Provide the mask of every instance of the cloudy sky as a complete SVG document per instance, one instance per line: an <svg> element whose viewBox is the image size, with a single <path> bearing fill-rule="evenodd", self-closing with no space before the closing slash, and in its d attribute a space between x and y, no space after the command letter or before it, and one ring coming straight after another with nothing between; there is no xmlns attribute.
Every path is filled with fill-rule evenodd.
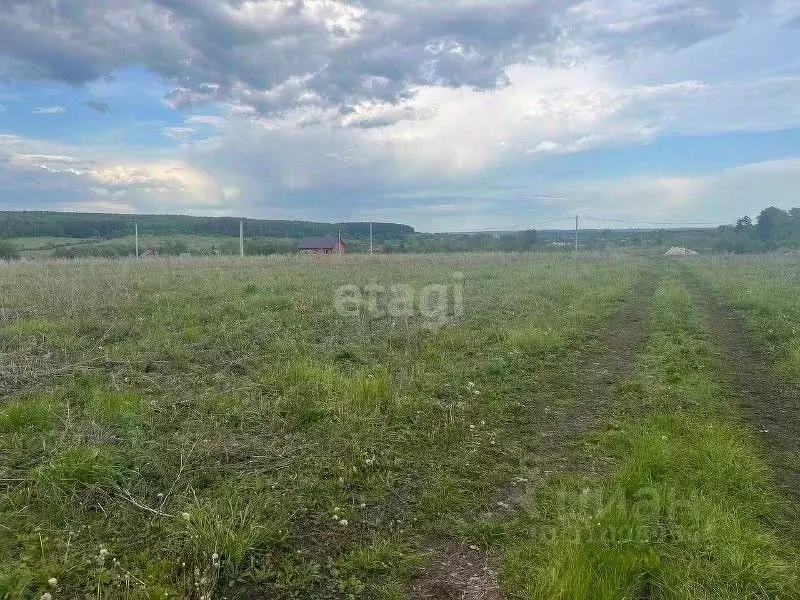
<svg viewBox="0 0 800 600"><path fill-rule="evenodd" d="M423 231L545 227L580 212L588 225L728 222L769 205L800 206L800 0L0 0L0 209L199 214L320 220L387 220L407 223Z"/></svg>

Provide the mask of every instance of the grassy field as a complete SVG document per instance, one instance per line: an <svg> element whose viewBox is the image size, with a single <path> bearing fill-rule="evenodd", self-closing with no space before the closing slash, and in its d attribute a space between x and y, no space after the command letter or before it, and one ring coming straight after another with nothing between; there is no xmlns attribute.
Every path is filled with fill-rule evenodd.
<svg viewBox="0 0 800 600"><path fill-rule="evenodd" d="M683 284L699 273L722 294L727 288L724 264L702 263L684 266L623 256L473 255L351 257L327 260L280 257L240 260L43 262L2 266L0 275L0 598L383 598L799 598L797 539L786 536L792 502L776 487L767 454L737 409L721 352ZM645 340L624 372L606 358L615 328L641 328ZM616 315L632 302L652 309L652 314L618 324ZM776 273L783 263L746 275L789 287ZM786 338L775 376L792 371L781 362L792 346ZM593 420L580 420L590 403L599 404ZM597 384L614 391L607 401L594 394ZM785 310L798 310L786 291ZM486 568L470 572L477 557Z"/></svg>
<svg viewBox="0 0 800 600"><path fill-rule="evenodd" d="M23 252L37 250L52 248L57 246L80 243L85 240L75 238L61 237L43 236L38 237L9 238L7 241Z"/></svg>
<svg viewBox="0 0 800 600"><path fill-rule="evenodd" d="M2 328L4 409L0 416L3 439L2 588L10 596L42 593L53 576L62 595L203 596L220 589L242 594L254 587L282 597L400 597L425 540L469 533L475 515L491 502L493 491L518 477L536 427L536 404L548 401L531 394L547 363L589 338L627 296L637 279L639 264L606 259L580 261L484 256L470 257L331 262L284 260L179 264L100 263L17 266L4 269L2 298L17 314ZM419 318L342 317L332 308L335 289L342 284L458 285L457 273L463 273L464 316L435 331Z"/></svg>
<svg viewBox="0 0 800 600"><path fill-rule="evenodd" d="M121 256L133 255L135 251L135 237L131 235L111 239L97 238L41 237L23 238L12 238L7 241L15 246L25 259L42 259L55 257L53 253L73 250L79 254L94 253L98 255L105 248L120 249ZM239 238L222 236L174 234L169 236L157 236L142 234L139 238L139 251L143 253L150 248L163 248L165 244L183 248L196 254L210 254L213 248L234 248L228 253L233 254L238 253ZM273 241L277 243L289 243L289 240L274 237Z"/></svg>

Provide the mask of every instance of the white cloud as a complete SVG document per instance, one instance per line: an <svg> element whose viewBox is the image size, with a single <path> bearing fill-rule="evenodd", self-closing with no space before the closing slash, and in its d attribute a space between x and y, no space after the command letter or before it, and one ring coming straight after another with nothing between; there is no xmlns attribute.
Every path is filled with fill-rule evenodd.
<svg viewBox="0 0 800 600"><path fill-rule="evenodd" d="M71 156L57 155L33 154L19 154L13 157L15 159L22 162L35 163L43 163L41 162L52 163L77 164L83 162L79 159Z"/></svg>
<svg viewBox="0 0 800 600"><path fill-rule="evenodd" d="M472 231L489 229L568 228L574 225L574 215L579 212L584 228L655 227L662 226L715 225L735 222L738 217L748 214L754 217L764 208L771 205L787 209L798 205L795 189L800 188L800 157L754 163L701 175L638 175L591 179L578 182L558 182L538 185L539 194L531 194L526 188L477 186L466 189L438 188L397 195L392 206L361 216L392 220L416 222L422 230ZM430 201L429 198L448 198L448 202Z"/></svg>
<svg viewBox="0 0 800 600"><path fill-rule="evenodd" d="M74 212L100 212L122 214L136 214L140 211L136 204L110 200L97 199L99 200L76 202L68 202L57 205L57 209L61 211Z"/></svg>
<svg viewBox="0 0 800 600"><path fill-rule="evenodd" d="M51 106L47 107L40 107L33 110L33 114L51 115L54 114L62 114L66 112L66 108L62 106Z"/></svg>
<svg viewBox="0 0 800 600"><path fill-rule="evenodd" d="M779 22L784 23L795 21L800 17L800 0L777 0L772 7L772 14Z"/></svg>
<svg viewBox="0 0 800 600"><path fill-rule="evenodd" d="M190 139L193 133L195 133L195 129L188 127L176 127L166 127L162 128L162 133L166 136L173 139L180 141L184 141Z"/></svg>
<svg viewBox="0 0 800 600"><path fill-rule="evenodd" d="M212 115L188 115L185 119L186 125L207 125L215 127L223 126L228 122L224 117Z"/></svg>
<svg viewBox="0 0 800 600"><path fill-rule="evenodd" d="M573 208L587 215L602 218L628 220L642 224L664 222L679 224L689 222L728 223L745 214L754 216L764 208L771 205L787 209L798 205L795 191L800 185L800 156L794 158L754 163L697 176L631 176L587 181L576 184L561 184L553 188L570 197Z"/></svg>
<svg viewBox="0 0 800 600"><path fill-rule="evenodd" d="M44 141L21 138L17 136L1 136L0 141L0 177L8 179L11 186L16 185L22 190L31 190L30 175L36 175L33 191L41 204L52 204L67 191L73 199L58 206L91 206L96 203L97 210L119 203L124 196L124 206L135 206L141 211L176 212L214 210L235 205L238 197L235 187L224 188L216 179L201 169L183 160L151 158L145 160L132 156L125 156L124 150L111 155L108 150L63 146Z"/></svg>
<svg viewBox="0 0 800 600"><path fill-rule="evenodd" d="M389 193L399 187L454 184L506 167L533 168L542 157L581 152L592 149L651 141L663 135L700 134L742 131L763 131L800 126L800 110L793 98L800 96L800 78L788 77L717 84L687 81L645 85L625 79L625 73L614 63L591 61L579 68L523 65L508 70L510 85L499 90L479 92L467 88L421 87L415 97L396 107L373 105L344 117L337 127L313 110L294 111L282 118L252 120L230 116L225 124L215 120L217 143L192 154L212 173L219 168L246 178L254 172L264 173L273 199L301 190L332 189ZM384 120L392 124L369 129L351 127L353 121ZM397 115L414 115L396 120Z"/></svg>

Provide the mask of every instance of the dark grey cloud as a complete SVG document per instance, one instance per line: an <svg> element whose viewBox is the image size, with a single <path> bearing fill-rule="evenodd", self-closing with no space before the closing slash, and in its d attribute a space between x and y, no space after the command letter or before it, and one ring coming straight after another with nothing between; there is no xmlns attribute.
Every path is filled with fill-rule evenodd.
<svg viewBox="0 0 800 600"><path fill-rule="evenodd" d="M110 107L107 103L98 101L87 101L86 104L88 107L104 116L108 116L110 113Z"/></svg>
<svg viewBox="0 0 800 600"><path fill-rule="evenodd" d="M228 102L246 107L261 115L274 115L298 107L348 108L364 101L396 102L408 97L416 86L430 84L491 89L505 84L505 67L532 59L550 60L558 41L574 37L579 43L613 54L646 45L683 46L733 27L746 0L669 0L638 4L649 7L627 16L624 11L609 24L595 18L592 11L614 16L618 3L623 9L637 4L622 0L498 0L484 4L459 0L349 0L340 4L310 0L267 0L247 3L231 0L0 0L0 77L53 79L79 85L127 66L142 65L175 84L165 100L171 107L182 108L216 102ZM318 15L330 12L327 22Z"/></svg>
<svg viewBox="0 0 800 600"><path fill-rule="evenodd" d="M600 44L611 53L624 52L629 49L636 51L644 46L668 48L678 48L685 47L732 29L742 16L745 8L754 4L753 0L671 0L639 3L640 6L650 6L646 12L630 15L622 14L610 15L610 21L597 23L590 20L582 26L591 34L591 39ZM769 0L763 4L770 4Z"/></svg>

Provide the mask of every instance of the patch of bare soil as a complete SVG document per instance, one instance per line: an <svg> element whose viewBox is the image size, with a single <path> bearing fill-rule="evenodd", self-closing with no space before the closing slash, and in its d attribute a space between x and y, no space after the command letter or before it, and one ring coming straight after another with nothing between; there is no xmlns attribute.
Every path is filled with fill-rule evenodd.
<svg viewBox="0 0 800 600"><path fill-rule="evenodd" d="M497 505L507 510L519 505L527 494L538 485L543 485L552 474L571 472L585 472L587 467L581 446L586 435L598 427L611 406L617 385L628 376L637 349L645 339L650 310L658 279L651 274L635 291L634 297L626 303L595 344L579 352L574 359L576 370L575 382L567 385L556 377L536 393L557 400L540 415L538 428L541 438L537 440L536 451L527 462L526 475L499 493ZM443 549L434 547L428 551L428 569L412 587L411 597L418 600L501 600L505 597L500 589L497 570L488 556L478 548L458 546Z"/></svg>
<svg viewBox="0 0 800 600"><path fill-rule="evenodd" d="M767 458L776 475L779 484L787 495L794 500L796 504L800 503L800 465L796 459L800 450L800 390L795 386L777 380L766 359L759 356L753 349L743 322L736 314L716 301L695 281L687 281L687 287L693 295L695 303L709 330L721 346L726 367L723 377L729 388L737 394L742 414L767 449Z"/></svg>
<svg viewBox="0 0 800 600"><path fill-rule="evenodd" d="M504 597L500 589L497 572L491 565L485 553L474 547L459 546L447 549L446 551L432 551L434 557L428 557L433 566L426 572L425 576L419 579L412 588L411 597L420 600L500 600Z"/></svg>

